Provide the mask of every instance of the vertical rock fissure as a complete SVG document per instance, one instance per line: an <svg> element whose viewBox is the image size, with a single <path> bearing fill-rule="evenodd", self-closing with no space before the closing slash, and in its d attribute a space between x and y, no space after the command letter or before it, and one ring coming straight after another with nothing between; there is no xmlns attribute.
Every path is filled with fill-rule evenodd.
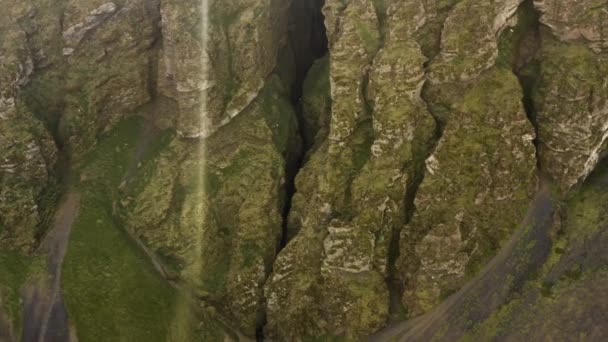
<svg viewBox="0 0 608 342"><path fill-rule="evenodd" d="M435 149L443 134L444 125L433 108L425 90L429 83L425 83L420 94L420 99L435 122L435 131L432 140L432 144L419 159L420 160L414 168L413 177L408 183L404 197L404 202L405 214L403 224L404 227L409 224L416 210L415 204L415 200L418 190L424 179L425 175L425 160L431 156ZM401 319L400 314L406 312L402 299L404 291L404 281L400 278L397 268L397 263L398 259L401 254L400 245L401 234L403 230L403 226L401 229L394 229L389 247L389 266L387 284L389 291L389 316L391 321L397 321ZM430 63L435 56L439 54L442 29L439 29L436 35L433 46L428 46L424 47L420 42L422 52L426 59L423 65L425 75L428 75ZM421 37L417 37L418 42ZM454 3L450 8L456 5Z"/></svg>
<svg viewBox="0 0 608 342"><path fill-rule="evenodd" d="M53 54L46 55L44 51L49 47L43 45L38 37L41 33L38 28L41 13L37 9L33 14L17 21L18 25L25 34L25 45L31 54L32 62L31 78L18 92L26 107L42 125L52 140L56 153L55 161L47 159L49 182L36 200L44 219L40 222L36 239L40 244L47 231L52 225L55 208L62 194L66 193L70 173L71 157L64 138L59 133L59 121L64 109L64 102L61 98L52 103L46 103L48 99L40 95L40 84L43 83L40 79L45 77L49 67L53 66L54 62L49 60L57 57ZM60 31L54 33L62 32L63 25L64 1L58 1L54 8L59 19L59 25ZM63 87L63 83L55 81L54 86L58 88Z"/></svg>
<svg viewBox="0 0 608 342"><path fill-rule="evenodd" d="M403 279L398 276L397 261L401 253L400 244L401 235L403 228L399 229L394 229L389 247L389 266L387 284L389 291L390 300L389 305L389 316L392 322L400 319L399 314L406 311L401 299L403 297L404 287ZM418 163L415 167L412 180L408 183L406 192L404 195L404 208L405 206L404 226L409 224L416 210L415 204L415 200L418 190L424 179L425 173L425 165L424 161L431 156L443 134L443 126L436 116L433 112L425 97L421 94L421 99L426 105L427 110L431 115L435 121L436 125L435 134L433 138L433 143L421 158L422 162ZM425 73L428 73L428 65L425 64Z"/></svg>
<svg viewBox="0 0 608 342"><path fill-rule="evenodd" d="M291 56L295 68L291 70L292 74L287 76L291 77L291 84L288 83L290 99L298 122L297 138L302 142L301 147L295 151L290 151L286 158L286 163L284 193L280 240L277 248L276 255L285 247L289 239L288 228L288 220L292 205L292 199L296 191L295 180L305 161L306 156L313 146L313 142L308 139L302 103L302 99L304 91L304 83L309 72L315 61L325 56L328 52L328 43L322 10L325 0L302 1L293 0L289 6L289 15L288 47L293 55ZM261 317L258 321L256 331L256 341L264 341L264 327L266 323L266 316L265 305L263 305Z"/></svg>
<svg viewBox="0 0 608 342"><path fill-rule="evenodd" d="M289 214L291 210L292 198L296 191L295 186L295 178L303 165L305 157L314 144L307 139L305 120L301 101L304 90L304 83L310 69L315 61L327 54L328 50L328 43L326 35L322 10L325 0L315 0L313 1L292 1L289 11L289 43L294 55L295 68L290 91L291 102L297 117L299 138L302 142L302 147L294 155L288 156L286 171L285 198L283 213L281 238L277 254L284 248L288 241L287 227Z"/></svg>
<svg viewBox="0 0 608 342"><path fill-rule="evenodd" d="M516 46L512 68L513 72L519 80L523 94L522 101L527 117L534 129L535 135L533 142L536 150L537 172L542 176L542 167L539 155L539 127L537 119L537 114L534 102L534 93L536 85L539 79L540 62L537 57L537 55L541 47L541 31L540 14L534 6L534 0L525 0L520 6L518 10L519 18L518 27L522 31Z"/></svg>

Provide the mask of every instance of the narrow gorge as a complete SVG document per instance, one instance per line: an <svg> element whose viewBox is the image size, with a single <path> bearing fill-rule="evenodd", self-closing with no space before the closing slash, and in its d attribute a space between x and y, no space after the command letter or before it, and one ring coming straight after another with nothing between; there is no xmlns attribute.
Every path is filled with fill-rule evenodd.
<svg viewBox="0 0 608 342"><path fill-rule="evenodd" d="M0 21L0 341L354 341L605 340L608 336L608 253L608 1L602 0L117 0L0 0L6 14Z"/></svg>

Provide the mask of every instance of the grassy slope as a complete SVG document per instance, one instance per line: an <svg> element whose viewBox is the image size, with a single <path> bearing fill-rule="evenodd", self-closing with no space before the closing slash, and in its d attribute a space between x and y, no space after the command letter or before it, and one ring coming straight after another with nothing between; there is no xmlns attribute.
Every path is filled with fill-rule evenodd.
<svg viewBox="0 0 608 342"><path fill-rule="evenodd" d="M192 329L203 320L203 330L195 333L203 340L222 340L224 335L222 327L203 313L199 313L196 319L183 311L188 302L157 273L145 255L112 216L112 204L124 175L132 161L143 126L143 118L133 117L119 124L110 134L102 138L99 144L80 166L80 182L76 187L81 194L80 213L73 227L67 254L64 262L62 283L65 300L71 318L76 324L79 341L191 341L194 333ZM146 167L172 139L172 132L166 131L154 139L141 161L142 167Z"/></svg>
<svg viewBox="0 0 608 342"><path fill-rule="evenodd" d="M213 310L190 310L197 304L173 288L158 274L143 252L124 230L123 226L112 215L113 202L117 199L118 188L128 168L132 163L145 121L139 117L133 117L122 122L109 134L102 138L96 148L79 167L80 182L76 187L81 194L80 213L73 227L67 254L64 263L62 284L65 301L71 318L76 324L79 341L217 341L235 338L217 318L221 320ZM173 131L164 131L153 139L142 157L139 167L146 169L154 166L156 156L167 146L173 137ZM137 172L140 176L148 173Z"/></svg>
<svg viewBox="0 0 608 342"><path fill-rule="evenodd" d="M73 227L63 271L63 289L68 310L78 329L78 336L81 341L98 341L110 339L116 341L164 341L171 321L173 303L176 293L156 272L145 256L112 217L112 206L113 196L132 158L143 120L136 117L127 120L100 141L99 145L88 157L81 169L81 184L76 188L81 192L80 214ZM153 146L151 155L158 151L160 146Z"/></svg>
<svg viewBox="0 0 608 342"><path fill-rule="evenodd" d="M30 261L28 258L14 252L6 251L0 252L0 311L7 315L7 318L17 331L21 325L21 312L19 294L19 290L26 280Z"/></svg>

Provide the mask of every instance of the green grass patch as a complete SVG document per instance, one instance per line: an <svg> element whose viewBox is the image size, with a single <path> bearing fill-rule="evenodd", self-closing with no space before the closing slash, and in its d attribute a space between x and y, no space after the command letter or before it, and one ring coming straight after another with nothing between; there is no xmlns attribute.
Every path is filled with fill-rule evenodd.
<svg viewBox="0 0 608 342"><path fill-rule="evenodd" d="M0 305L1 303L0 311L7 315L7 319L11 322L15 331L19 331L22 324L21 319L20 289L25 282L27 277L30 260L29 258L15 252L7 251L3 251L0 255Z"/></svg>
<svg viewBox="0 0 608 342"><path fill-rule="evenodd" d="M45 272L47 264L42 256L27 256L11 251L3 251L0 254L0 312L5 313L9 322L12 326L17 339L20 337L22 328L22 310L21 291L25 285L46 274Z"/></svg>
<svg viewBox="0 0 608 342"><path fill-rule="evenodd" d="M81 196L79 215L73 226L68 250L63 267L63 291L70 317L74 320L80 341L166 341L173 320L176 292L155 270L144 254L113 217L113 199L119 185L133 157L143 124L143 118L133 117L118 125L110 134L102 138L97 147L85 160L80 169L82 177L78 190Z"/></svg>

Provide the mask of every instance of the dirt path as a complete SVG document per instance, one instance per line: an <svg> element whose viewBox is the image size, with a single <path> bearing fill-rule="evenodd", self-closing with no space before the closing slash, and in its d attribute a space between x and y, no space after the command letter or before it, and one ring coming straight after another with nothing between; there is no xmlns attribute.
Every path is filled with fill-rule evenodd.
<svg viewBox="0 0 608 342"><path fill-rule="evenodd" d="M22 294L24 303L23 318L23 342L31 342L70 341L68 318L61 293L61 271L69 240L71 229L79 210L79 194L69 189L56 213L53 227L44 239L37 254L46 256L48 275L33 279L31 284L27 285Z"/></svg>
<svg viewBox="0 0 608 342"><path fill-rule="evenodd" d="M432 311L420 317L393 325L370 337L369 341L427 341L437 337L441 341L454 341L463 335L477 323L487 318L501 305L508 301L510 295L522 286L532 272L541 268L550 252L551 244L549 233L553 220L554 207L548 184L543 184L542 188L535 197L521 227L498 254L484 269L478 276ZM440 332L442 336L434 336Z"/></svg>

